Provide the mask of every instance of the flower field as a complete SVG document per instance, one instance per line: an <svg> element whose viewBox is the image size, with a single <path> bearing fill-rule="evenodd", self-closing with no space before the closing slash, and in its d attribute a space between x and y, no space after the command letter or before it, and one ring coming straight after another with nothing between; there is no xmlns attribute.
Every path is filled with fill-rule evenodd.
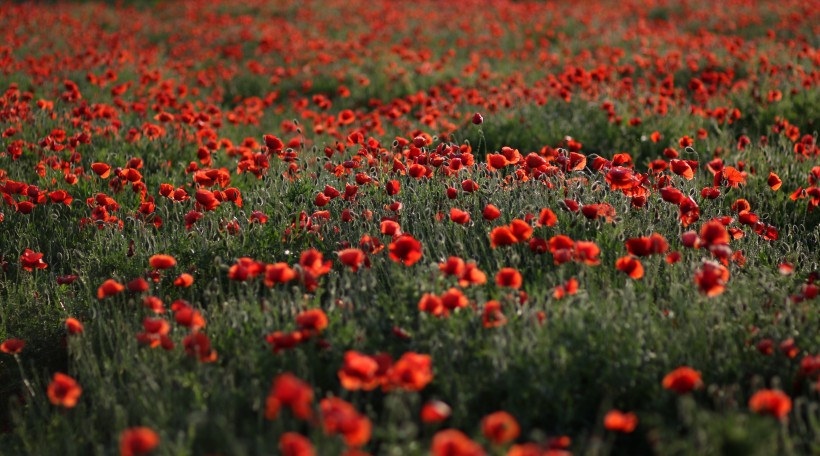
<svg viewBox="0 0 820 456"><path fill-rule="evenodd" d="M164 2L9 2L0 13L0 455L431 455L435 456L700 455L795 455L820 453L820 3L816 0L745 1L655 0L548 2L537 1L183 0Z"/></svg>

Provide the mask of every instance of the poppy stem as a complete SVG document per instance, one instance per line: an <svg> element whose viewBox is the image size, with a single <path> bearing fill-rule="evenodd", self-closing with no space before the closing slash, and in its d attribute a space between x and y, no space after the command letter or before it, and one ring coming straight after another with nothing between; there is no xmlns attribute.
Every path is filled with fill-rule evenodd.
<svg viewBox="0 0 820 456"><path fill-rule="evenodd" d="M21 378L29 393L32 398L37 397L33 389L29 380L25 374L23 367L22 362L18 354L15 354L14 357L17 363L20 372Z"/></svg>

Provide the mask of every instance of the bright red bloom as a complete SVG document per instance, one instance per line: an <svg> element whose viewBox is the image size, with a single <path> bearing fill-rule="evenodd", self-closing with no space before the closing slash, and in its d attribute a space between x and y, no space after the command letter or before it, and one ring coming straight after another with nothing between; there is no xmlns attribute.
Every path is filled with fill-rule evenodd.
<svg viewBox="0 0 820 456"><path fill-rule="evenodd" d="M490 300L485 303L482 315L482 323L483 327L488 328L499 327L506 324L507 320L502 311L502 307L500 302L494 300Z"/></svg>
<svg viewBox="0 0 820 456"><path fill-rule="evenodd" d="M341 263L346 266L350 267L353 272L359 271L358 270L364 262L365 264L366 257L365 253L361 249L355 248L348 248L338 252L338 256Z"/></svg>
<svg viewBox="0 0 820 456"><path fill-rule="evenodd" d="M501 216L501 211L495 206L489 203L482 211L482 217L486 220L492 221L496 219Z"/></svg>
<svg viewBox="0 0 820 456"><path fill-rule="evenodd" d="M496 445L501 445L509 442L517 438L520 433L520 428L518 423L514 417L505 411L499 411L486 416L482 419L481 426L482 432L486 438Z"/></svg>
<svg viewBox="0 0 820 456"><path fill-rule="evenodd" d="M518 219L514 219L510 225L510 229L513 234L519 243L528 240L532 236L533 230L532 226L528 223L522 220Z"/></svg>
<svg viewBox="0 0 820 456"><path fill-rule="evenodd" d="M523 279L519 271L513 268L502 268L497 274L495 278L496 284L500 287L509 287L515 289L517 289L521 287Z"/></svg>
<svg viewBox="0 0 820 456"><path fill-rule="evenodd" d="M551 227L556 225L558 221L556 214L552 210L548 208L541 209L538 219L538 226L544 226Z"/></svg>
<svg viewBox="0 0 820 456"><path fill-rule="evenodd" d="M52 382L48 385L47 394L51 403L57 405L67 408L72 408L77 405L78 400L82 393L82 389L78 383L72 377L58 372L54 376Z"/></svg>
<svg viewBox="0 0 820 456"><path fill-rule="evenodd" d="M309 384L306 383L290 373L285 373L276 377L273 382L268 396L266 402L265 417L271 420L277 418L279 411L281 407L288 407L296 418L303 419L307 419L311 417L312 413L311 406L313 399L313 391Z"/></svg>
<svg viewBox="0 0 820 456"><path fill-rule="evenodd" d="M328 319L325 313L320 309L311 309L302 312L296 316L296 324L304 331L310 334L318 334L328 327Z"/></svg>
<svg viewBox="0 0 820 456"><path fill-rule="evenodd" d="M182 273L173 281L174 285L178 287L185 288L190 287L194 282L193 276L187 273Z"/></svg>
<svg viewBox="0 0 820 456"><path fill-rule="evenodd" d="M295 432L287 432L282 434L279 440L279 449L282 456L315 456L315 450L309 439Z"/></svg>
<svg viewBox="0 0 820 456"><path fill-rule="evenodd" d="M642 263L637 259L633 257L629 256L625 256L620 258L616 261L616 269L625 273L632 279L641 279L644 275L644 269Z"/></svg>
<svg viewBox="0 0 820 456"><path fill-rule="evenodd" d="M662 381L662 386L666 389L674 391L679 394L684 394L698 388L702 387L703 383L701 379L701 374L697 371L689 367L682 366L667 374Z"/></svg>
<svg viewBox="0 0 820 456"><path fill-rule="evenodd" d="M455 429L447 429L437 432L433 438L431 450L432 456L485 456L483 448L460 431Z"/></svg>
<svg viewBox="0 0 820 456"><path fill-rule="evenodd" d="M714 297L724 292L725 286L729 279L730 274L728 269L721 264L710 261L704 261L700 268L695 273L694 280L700 291L702 293L709 297Z"/></svg>
<svg viewBox="0 0 820 456"><path fill-rule="evenodd" d="M668 249L668 243L664 237L657 233L653 233L650 237L643 237L628 239L625 243L628 252L633 255L641 257L646 256L665 253Z"/></svg>
<svg viewBox="0 0 820 456"><path fill-rule="evenodd" d="M411 266L417 262L422 258L422 246L420 242L408 234L403 234L389 244L389 255L392 260L396 262L401 263L407 266Z"/></svg>
<svg viewBox="0 0 820 456"><path fill-rule="evenodd" d="M339 398L333 397L323 399L320 403L320 407L322 415L322 423L325 433L330 434L340 434L344 439L346 444L351 447L360 447L366 444L370 440L372 427L371 421L365 416L361 414L349 403Z"/></svg>
<svg viewBox="0 0 820 456"><path fill-rule="evenodd" d="M412 391L420 391L433 380L432 361L429 355L425 355L412 352L405 352L393 366L388 375L389 379L390 388L397 388Z"/></svg>
<svg viewBox="0 0 820 456"><path fill-rule="evenodd" d="M352 350L346 352L344 356L344 363L342 367L338 372L338 377L343 388L350 390L370 390L374 389L380 384L380 380L377 375L379 371L379 363L372 357Z"/></svg>
<svg viewBox="0 0 820 456"><path fill-rule="evenodd" d="M151 267L158 270L167 269L174 267L177 263L176 259L172 256L163 254L158 254L150 257L149 259L149 263Z"/></svg>
<svg viewBox="0 0 820 456"><path fill-rule="evenodd" d="M501 226L493 229L490 234L491 247L495 248L499 246L503 246L512 245L518 242L518 238L516 236L510 228L506 226Z"/></svg>
<svg viewBox="0 0 820 456"><path fill-rule="evenodd" d="M451 410L450 406L443 402L438 400L430 400L423 405L420 414L422 422L427 423L438 423L444 421L451 415Z"/></svg>
<svg viewBox="0 0 820 456"><path fill-rule="evenodd" d="M456 208L450 208L450 220L456 223L461 224L465 224L470 222L471 218L469 213Z"/></svg>
<svg viewBox="0 0 820 456"><path fill-rule="evenodd" d="M82 324L77 318L70 317L65 320L66 329L69 335L74 335L83 333L84 328Z"/></svg>
<svg viewBox="0 0 820 456"><path fill-rule="evenodd" d="M780 189L782 185L782 181L780 177L776 174L772 172L771 171L767 179L767 183L771 189L771 190L776 191Z"/></svg>
<svg viewBox="0 0 820 456"><path fill-rule="evenodd" d="M93 172L99 176L104 179L108 178L110 175L111 167L107 164L99 162L95 162L97 163L92 163L91 168Z"/></svg>
<svg viewBox="0 0 820 456"><path fill-rule="evenodd" d="M277 284L286 283L296 278L297 274L288 264L282 262L278 263L265 265L265 277L264 282L266 286L271 287Z"/></svg>
<svg viewBox="0 0 820 456"><path fill-rule="evenodd" d="M160 438L158 434L151 429L146 427L133 427L123 431L120 436L120 456L137 456L147 454L155 449L160 444Z"/></svg>
<svg viewBox="0 0 820 456"><path fill-rule="evenodd" d="M749 400L749 408L756 413L770 415L782 421L790 413L792 406L791 398L781 391L764 389L756 392Z"/></svg>
<svg viewBox="0 0 820 456"><path fill-rule="evenodd" d="M612 431L624 433L632 433L638 424L638 417L633 413L624 413L618 410L611 410L604 416L604 425L605 429Z"/></svg>
<svg viewBox="0 0 820 456"><path fill-rule="evenodd" d="M118 282L112 279L108 279L98 288L97 295L97 299L102 299L113 296L125 290L124 286Z"/></svg>
<svg viewBox="0 0 820 456"><path fill-rule="evenodd" d="M23 253L20 258L21 265L23 269L30 272L36 269L45 269L48 265L42 259L44 255L43 253L37 253L29 249L25 249Z"/></svg>

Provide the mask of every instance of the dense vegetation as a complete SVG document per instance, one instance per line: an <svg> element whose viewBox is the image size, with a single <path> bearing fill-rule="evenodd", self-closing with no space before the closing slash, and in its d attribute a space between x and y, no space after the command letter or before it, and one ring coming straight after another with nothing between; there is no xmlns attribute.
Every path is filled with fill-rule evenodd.
<svg viewBox="0 0 820 456"><path fill-rule="evenodd" d="M820 451L820 317L818 313L820 58L820 3L813 1L678 1L572 2L211 0L111 6L95 2L10 4L0 9L0 393L0 454L355 455L810 454Z"/></svg>

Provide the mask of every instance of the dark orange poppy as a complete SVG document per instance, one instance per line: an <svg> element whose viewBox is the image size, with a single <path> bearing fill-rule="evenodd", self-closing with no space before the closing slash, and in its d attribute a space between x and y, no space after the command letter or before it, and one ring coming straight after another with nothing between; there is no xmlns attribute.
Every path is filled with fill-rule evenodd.
<svg viewBox="0 0 820 456"><path fill-rule="evenodd" d="M12 354L12 355L20 353L22 351L26 344L24 340L15 338L11 338L4 341L0 345L0 351L7 354Z"/></svg>
<svg viewBox="0 0 820 456"><path fill-rule="evenodd" d="M57 405L67 408L73 408L77 403L82 393L82 389L75 379L67 375L57 372L54 376L47 390L47 394L51 403Z"/></svg>
<svg viewBox="0 0 820 456"><path fill-rule="evenodd" d="M632 279L641 279L644 275L644 269L641 262L637 259L631 256L625 256L620 258L616 262L616 269L625 273Z"/></svg>
<svg viewBox="0 0 820 456"><path fill-rule="evenodd" d="M684 394L703 386L700 372L686 366L681 366L666 375L662 381L662 386L666 389L674 391L679 394Z"/></svg>
<svg viewBox="0 0 820 456"><path fill-rule="evenodd" d="M430 400L423 405L420 414L421 422L428 423L440 423L447 419L451 414L451 409L449 405L439 400Z"/></svg>
<svg viewBox="0 0 820 456"><path fill-rule="evenodd" d="M483 448L460 431L455 429L446 429L436 433L433 438L432 442L431 451L432 456L485 456Z"/></svg>
<svg viewBox="0 0 820 456"><path fill-rule="evenodd" d="M113 296L125 290L124 286L118 282L112 279L108 279L98 288L97 293L97 298L102 299Z"/></svg>
<svg viewBox="0 0 820 456"><path fill-rule="evenodd" d="M346 266L350 267L353 272L355 272L364 264L366 260L366 256L364 252L357 248L348 248L338 252L338 256L341 263Z"/></svg>
<svg viewBox="0 0 820 456"><path fill-rule="evenodd" d="M158 434L151 429L146 427L133 427L125 430L120 434L120 456L136 456L145 455L154 450L160 444L160 438Z"/></svg>
<svg viewBox="0 0 820 456"><path fill-rule="evenodd" d="M167 269L174 267L177 263L176 259L172 255L158 254L150 257L149 260L149 265L153 268L158 270Z"/></svg>
<svg viewBox="0 0 820 456"><path fill-rule="evenodd" d="M495 278L496 284L500 287L509 287L515 289L517 289L521 287L523 279L519 271L514 268L502 268L497 274Z"/></svg>
<svg viewBox="0 0 820 456"><path fill-rule="evenodd" d="M507 443L517 438L520 433L520 428L516 419L511 415L504 411L499 411L483 417L481 424L481 429L484 436L493 444L500 445Z"/></svg>
<svg viewBox="0 0 820 456"><path fill-rule="evenodd" d="M282 456L315 456L315 450L309 439L295 432L284 432L279 439L279 449Z"/></svg>
<svg viewBox="0 0 820 456"><path fill-rule="evenodd" d="M786 394L778 390L763 389L756 392L749 400L749 408L756 413L761 414L770 415L780 420L784 420L792 409L792 401Z"/></svg>
<svg viewBox="0 0 820 456"><path fill-rule="evenodd" d="M429 355L425 355L412 352L405 352L396 362L390 370L388 374L388 379L389 383L387 389L399 388L409 391L420 391L433 380L432 361Z"/></svg>
<svg viewBox="0 0 820 456"><path fill-rule="evenodd" d="M638 424L638 417L633 413L625 413L618 410L611 410L604 416L604 425L605 429L612 431L624 433L632 433Z"/></svg>

